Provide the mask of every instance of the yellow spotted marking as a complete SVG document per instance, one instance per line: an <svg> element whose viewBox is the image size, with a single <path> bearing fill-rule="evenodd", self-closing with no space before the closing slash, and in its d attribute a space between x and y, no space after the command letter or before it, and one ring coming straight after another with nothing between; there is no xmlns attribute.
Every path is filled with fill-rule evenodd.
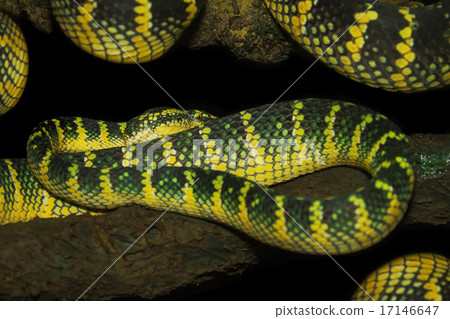
<svg viewBox="0 0 450 319"><path fill-rule="evenodd" d="M239 223L238 227L245 232L249 232L252 230L253 226L248 217L248 209L245 202L246 197L249 190L252 184L251 182L245 181L243 186L240 190L240 193L238 197L239 209L238 217L239 219Z"/></svg>
<svg viewBox="0 0 450 319"><path fill-rule="evenodd" d="M0 82L0 115L4 114L13 108L18 102L23 94L28 74L28 50L24 36L19 27L6 13L0 13L0 18L4 26L2 34L0 34L0 68L2 80Z"/></svg>
<svg viewBox="0 0 450 319"><path fill-rule="evenodd" d="M325 137L324 149L323 153L329 158L326 160L332 162L338 159L339 153L336 147L336 143L334 140L335 133L334 128L334 123L336 119L336 114L340 109L340 105L335 105L331 107L330 114L324 118L326 123L327 123L327 127L324 132Z"/></svg>
<svg viewBox="0 0 450 319"><path fill-rule="evenodd" d="M354 227L357 231L354 237L359 240L355 241L355 243L362 242L362 246L366 247L376 240L374 240L377 234L371 226L372 222L369 216L369 212L367 209L366 204L363 198L358 197L355 195L349 196L349 201L356 206L355 214L358 216L357 221Z"/></svg>
<svg viewBox="0 0 450 319"><path fill-rule="evenodd" d="M195 197L194 195L194 191L192 185L196 184L196 180L190 171L187 171L183 173L186 176L187 182L184 186L185 190L183 197L184 203L181 204L181 207L185 209L188 212L196 211L198 206L198 202ZM178 205L178 202L174 204ZM173 199L174 201L177 199Z"/></svg>
<svg viewBox="0 0 450 319"><path fill-rule="evenodd" d="M327 232L328 228L328 224L324 223L323 220L324 213L322 209L321 202L317 199L309 208L310 213L309 218L311 223L310 227L311 231L310 236L318 243L323 247L328 250L329 248L334 246L330 241L330 234Z"/></svg>
<svg viewBox="0 0 450 319"><path fill-rule="evenodd" d="M371 164L373 159L381 146L381 145L385 144L388 139L398 139L396 140L404 139L404 135L403 134L399 134L392 131L388 131L390 132L387 132L373 145L371 150L365 161L365 167L370 167L370 163Z"/></svg>
<svg viewBox="0 0 450 319"><path fill-rule="evenodd" d="M357 163L359 160L360 155L359 152L359 145L361 141L361 135L364 131L367 125L368 124L369 124L374 120L371 114L366 114L368 115L365 115L362 121L359 125L357 125L354 132L353 133L351 146L349 150L349 157L353 163Z"/></svg>
<svg viewBox="0 0 450 319"><path fill-rule="evenodd" d="M177 15L155 20L152 10L152 2L147 0L137 1L133 7L125 6L115 10L128 10L117 12L107 12L113 16L118 14L131 15L132 24L113 25L111 21L103 17L102 13L98 11L96 0L87 0L87 2L75 9L61 0L53 4L53 10L57 21L66 35L83 50L99 58L118 63L126 63L147 62L162 56L174 43L179 37L184 29L191 23L198 11L196 0L183 0L177 5L185 11L177 10ZM96 25L97 21L101 28Z"/></svg>
<svg viewBox="0 0 450 319"><path fill-rule="evenodd" d="M376 180L375 183L375 187L383 190L386 194L386 199L389 200L389 206L386 210L386 215L385 213L384 219L386 222L386 226L390 227L395 224L401 219L403 215L402 210L399 206L399 202L398 197L393 187L387 183L380 180ZM380 166L385 166L390 165L390 162L383 162Z"/></svg>
<svg viewBox="0 0 450 319"><path fill-rule="evenodd" d="M278 209L274 211L277 218L277 219L273 226L276 231L273 234L276 239L280 241L286 242L287 245L294 246L295 244L290 236L288 235L286 225L287 222L285 212L283 208L284 204L283 200L284 196L275 196L274 199L277 205L278 205Z"/></svg>
<svg viewBox="0 0 450 319"><path fill-rule="evenodd" d="M441 301L442 299L442 297L439 292L440 292L440 288L436 283L430 282L428 282L423 285L423 288L427 290L427 291L424 296L426 298L425 299L433 301Z"/></svg>
<svg viewBox="0 0 450 319"><path fill-rule="evenodd" d="M223 176L219 174L212 182L215 191L214 192L211 199L213 203L213 204L210 208L212 212L216 217L219 221L223 221L228 220L228 214L223 210L222 205L222 201L221 196L223 181ZM210 207L205 207L206 210Z"/></svg>
<svg viewBox="0 0 450 319"><path fill-rule="evenodd" d="M355 13L354 17L357 23L353 25L348 29L349 34L352 36L352 40L347 41L345 45L346 48L349 52L351 57L354 62L358 62L361 60L361 56L358 54L363 47L365 43L364 35L367 30L367 25L370 21L374 21L378 18L378 14L372 10L368 10L370 11ZM345 56L341 56L341 62L345 65L351 65L349 58ZM354 73L354 68L350 68L345 69L349 73Z"/></svg>
<svg viewBox="0 0 450 319"><path fill-rule="evenodd" d="M71 176L66 182L66 185L69 193L73 194L74 198L84 198L84 194L80 188L78 183L77 174L79 170L79 166L76 164L72 164L68 169Z"/></svg>
<svg viewBox="0 0 450 319"><path fill-rule="evenodd" d="M10 210L10 216L6 216L4 217L9 219L13 217L12 220L15 222L22 220L27 220L27 210L23 209L23 203L25 202L23 198L21 189L22 187L17 178L18 174L18 173L13 167L11 160L5 160L6 165L7 163L8 170L12 179L14 186L14 205L13 209ZM12 216L11 215L13 211L17 211L19 213L14 215L16 216Z"/></svg>
<svg viewBox="0 0 450 319"><path fill-rule="evenodd" d="M107 203L113 202L112 203L122 202L123 204L127 204L123 199L121 195L116 193L112 188L109 172L111 171L111 168L103 168L105 169L101 169L100 181L99 185L101 189L100 193L98 194L99 200L100 203L103 200ZM105 207L116 207L117 203L115 206L114 204L110 206L109 204L105 204Z"/></svg>

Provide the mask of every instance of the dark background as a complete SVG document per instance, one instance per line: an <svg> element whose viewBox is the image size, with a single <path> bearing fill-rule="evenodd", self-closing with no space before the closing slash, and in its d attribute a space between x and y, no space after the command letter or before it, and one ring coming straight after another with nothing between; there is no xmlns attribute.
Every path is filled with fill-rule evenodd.
<svg viewBox="0 0 450 319"><path fill-rule="evenodd" d="M73 115L113 121L126 121L150 108L162 106L178 107L165 92L136 65L119 65L103 61L84 53L60 32L48 35L39 32L24 21L21 25L28 43L30 59L30 72L25 92L20 102L15 108L0 119L0 136L3 136L0 158L25 157L26 142L31 129L42 120L56 117ZM236 59L223 48L210 48L194 51L183 48L183 43L189 35L189 29L181 41L164 57L142 66L172 97L186 109L195 108L202 109L220 116L262 104L271 103L313 62L299 54L275 64L260 64ZM356 286L346 274L329 258L314 258L285 253L274 252L277 257L249 271L242 277L222 280L223 288L217 288L218 282L201 287L187 299L264 300L344 300L349 298ZM445 112L448 107L449 90L438 90L430 93L410 94L390 93L366 87L336 74L320 64L316 65L285 94L281 100L314 97L342 99L370 107L386 115L399 125L407 133L449 133L448 116ZM406 229L391 236L381 244L360 254L335 258L356 280L361 281L368 272L387 260L404 252L427 250L449 252L450 233L444 229ZM163 299L177 299L181 294L176 294ZM204 293L199 292L210 288L216 288Z"/></svg>

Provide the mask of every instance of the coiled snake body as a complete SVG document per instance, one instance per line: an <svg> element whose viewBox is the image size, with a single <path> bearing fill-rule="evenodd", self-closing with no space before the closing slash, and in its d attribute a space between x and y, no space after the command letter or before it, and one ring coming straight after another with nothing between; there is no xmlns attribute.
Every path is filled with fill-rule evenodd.
<svg viewBox="0 0 450 319"><path fill-rule="evenodd" d="M199 8L204 4L205 0L171 0L133 1L81 0L77 1L69 0L52 0L51 3L54 15L65 34L78 46L88 53L111 62L124 63L148 62L161 56L168 51L195 17Z"/></svg>
<svg viewBox="0 0 450 319"><path fill-rule="evenodd" d="M364 0L303 0L264 0L274 17L280 24L303 48L333 69L349 78L367 85L391 91L411 92L440 87L450 84L450 0L442 1L433 5L418 8L396 7L379 1L372 7L371 2Z"/></svg>
<svg viewBox="0 0 450 319"><path fill-rule="evenodd" d="M96 212L133 203L164 209L171 205L173 210L184 214L218 221L238 229L262 242L285 249L309 254L340 254L358 251L371 246L383 239L395 228L406 210L414 185L413 159L405 137L394 124L383 116L366 108L341 101L310 99L268 105L220 118L198 111L183 112L171 109L155 109L125 123L113 123L82 118L60 118L42 122L30 135L27 160L0 160L0 224L31 220L36 217L48 218ZM439 54L428 59L429 53L420 54L419 46L424 36L416 33L429 15L442 17L448 27L448 1L422 11L403 9L367 9L365 1L357 1L350 7L324 0L306 1L270 1L265 2L277 20L309 51L341 73L366 84L390 90L411 91L442 86L449 83L448 37L441 32L431 46ZM100 0L71 1L53 0L52 6L63 31L82 49L98 57L115 62L142 62L158 58L171 46L198 11L199 1L142 1L108 2ZM380 269L363 283L364 290L378 299L449 299L449 259L433 254L422 254L404 258ZM348 195L322 199L297 198L280 194L264 187L307 173L335 165L348 165L362 168L372 175L370 184ZM358 20L343 40L344 45L325 51L348 22L346 18ZM381 39L375 30L388 21L397 35ZM347 12L340 25L332 10ZM364 291L355 292L355 298L362 299L367 295ZM401 17L400 22L391 22L394 16ZM395 42L394 51L384 51Z"/></svg>
<svg viewBox="0 0 450 319"><path fill-rule="evenodd" d="M14 21L6 14L0 12L0 85L0 115L4 114L16 105L23 93L28 75L28 55L27 46L23 35L20 29Z"/></svg>

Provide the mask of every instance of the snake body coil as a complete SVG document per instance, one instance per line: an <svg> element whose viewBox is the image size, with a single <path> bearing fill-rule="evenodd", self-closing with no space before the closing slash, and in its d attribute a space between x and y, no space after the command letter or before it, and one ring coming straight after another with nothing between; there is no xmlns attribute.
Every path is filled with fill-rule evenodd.
<svg viewBox="0 0 450 319"><path fill-rule="evenodd" d="M23 93L28 75L28 55L27 46L23 35L17 24L6 14L0 12L0 115L4 114L16 105Z"/></svg>
<svg viewBox="0 0 450 319"><path fill-rule="evenodd" d="M64 32L75 44L85 51L99 58L118 63L138 63L151 61L163 55L174 43L195 17L199 8L206 0L147 0L143 1L137 0L80 0L76 1L70 0L51 0L53 14Z"/></svg>
<svg viewBox="0 0 450 319"><path fill-rule="evenodd" d="M419 8L396 7L379 1L371 8L371 2L364 0L264 0L267 6L274 17L285 30L311 54L336 71L354 80L370 86L392 91L411 92L440 87L450 84L450 1L446 0L433 5Z"/></svg>
<svg viewBox="0 0 450 319"><path fill-rule="evenodd" d="M371 297L376 300L389 300L393 301L398 300L404 301L419 300L450 300L450 260L443 256L432 253L421 253L403 256L395 259L383 265L370 274L362 283L360 287L353 296L353 300L371 300Z"/></svg>
<svg viewBox="0 0 450 319"><path fill-rule="evenodd" d="M365 108L344 102L324 100L307 100L276 104L268 110L264 106L221 118L211 120L199 127L172 135L167 141L158 139L140 146L142 155L151 149L152 158L136 156L136 146L127 146L118 138L124 135L116 124L79 118L47 121L37 127L30 136L27 153L30 171L40 184L56 197L94 211L135 203L161 209L172 206L172 210L185 214L216 220L236 228L261 241L281 248L304 253L323 254L327 251L336 254L357 251L373 245L389 234L401 219L406 209L413 187L414 178L411 154L404 135L386 118ZM281 195L269 189L262 189L259 185L271 185L299 175L336 165L349 165L359 167L374 175L369 185L349 195L323 199L304 199ZM113 145L110 141L121 142L123 147L109 151L91 151L78 161L57 154L76 151L69 145ZM39 189L26 190L18 200L22 203L47 203L47 216L57 217L61 208L52 204L53 200L38 198ZM13 194L4 191L0 196L0 202L11 202ZM3 211L3 224L16 219L9 211ZM69 206L63 210L67 213L76 213L76 208ZM29 216L35 216L32 204L28 204ZM14 185L14 177L2 185ZM16 176L21 173L9 173L2 176ZM33 179L32 175L27 173L27 180ZM133 121L128 127L137 127Z"/></svg>

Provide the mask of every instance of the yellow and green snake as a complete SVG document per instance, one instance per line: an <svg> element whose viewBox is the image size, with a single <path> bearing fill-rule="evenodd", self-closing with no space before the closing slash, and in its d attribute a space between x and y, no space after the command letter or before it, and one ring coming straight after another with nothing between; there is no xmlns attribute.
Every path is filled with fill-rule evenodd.
<svg viewBox="0 0 450 319"><path fill-rule="evenodd" d="M19 27L8 15L0 12L0 115L4 114L16 105L23 93L25 87L28 74L28 51L24 36Z"/></svg>
<svg viewBox="0 0 450 319"><path fill-rule="evenodd" d="M413 158L404 134L387 118L364 107L341 101L309 99L267 105L220 118L198 111L183 112L175 109L153 109L127 122L119 123L92 120L79 117L48 120L37 126L30 136L27 148L27 159L0 160L0 224L104 211L122 205L139 204L158 209L170 208L180 213L221 222L240 230L264 243L292 251L311 254L343 254L362 250L379 242L393 230L405 214L414 184ZM366 1L275 1L265 0L266 5L275 18L303 47L335 70L365 84L385 89L408 92L440 87L449 83L449 1L419 9L397 8L379 2L373 7ZM82 49L98 57L114 62L126 63L151 61L165 53L193 19L204 1L186 0L145 1L51 0L54 15L64 32ZM355 293L354 299L368 298L366 292L376 299L423 299L436 300L449 299L450 268L448 259L439 255L422 253L403 257L379 268L362 283L364 289ZM298 198L284 195L265 187L314 171L335 165L348 165L365 169L372 177L368 185L348 195L321 199ZM0 109L3 113L15 103L24 87L28 66L25 41L12 21L3 14L1 65L3 86L2 95ZM326 50L338 38L336 45Z"/></svg>
<svg viewBox="0 0 450 319"><path fill-rule="evenodd" d="M207 0L143 0L129 1L83 0L52 0L51 3L54 16L64 32L75 44L90 54L109 61L119 63L139 63L151 61L161 56L168 51L195 17L198 11Z"/></svg>
<svg viewBox="0 0 450 319"><path fill-rule="evenodd" d="M367 85L391 91L412 92L441 87L450 84L450 1L444 0L432 5L416 8L398 7L379 1L372 6L373 1L361 0L264 0L267 6L274 17L285 30L307 51L331 68L349 78Z"/></svg>

